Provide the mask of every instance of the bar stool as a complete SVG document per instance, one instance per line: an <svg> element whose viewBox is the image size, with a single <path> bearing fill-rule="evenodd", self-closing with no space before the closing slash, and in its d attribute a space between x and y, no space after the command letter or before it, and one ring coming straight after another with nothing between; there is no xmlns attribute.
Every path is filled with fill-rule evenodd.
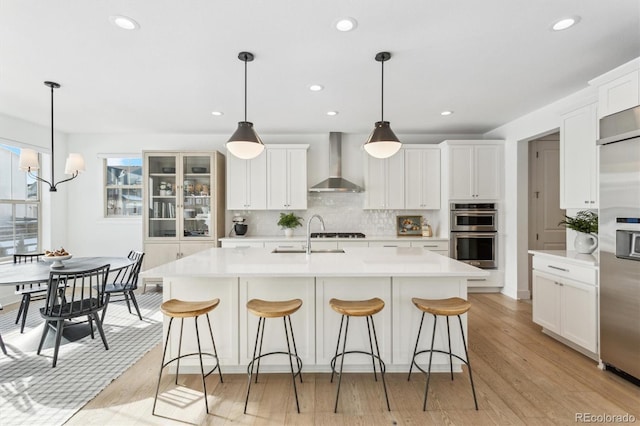
<svg viewBox="0 0 640 426"><path fill-rule="evenodd" d="M296 299L284 301L269 301L257 299L252 299L247 302L247 308L249 312L259 317L258 326L252 359L249 363L247 368L248 378L248 384L245 402L244 413L246 414L253 373L254 365L257 360L255 383L257 383L261 358L271 355L280 354L287 355L290 362L292 381L296 400L297 412L300 413L299 403L295 377L298 375L302 384L302 377L301 373L302 365L302 361L298 354L291 322L290 315L299 310L303 303L301 299ZM263 354L262 350L265 322L266 318L278 318L283 317L287 347L287 351L276 351ZM294 371L293 358L295 358L297 365L297 371ZM293 345L293 352L291 352L291 345ZM289 332L291 335L291 341L290 343ZM258 341L260 342L258 351Z"/></svg>
<svg viewBox="0 0 640 426"><path fill-rule="evenodd" d="M163 314L170 317L161 364L153 407L152 414L156 416L155 412L162 372L165 367L174 362L177 362L176 375L175 383L177 384L179 372L180 359L190 356L198 355L199 357L206 412L209 413L206 388L205 378L217 369L220 377L220 382L224 382L223 381L220 365L209 317L209 312L216 308L220 301L218 298L206 301L183 301L176 299L171 299L163 303L160 308ZM190 318L193 317L195 326L196 336L198 347L198 352L186 354L181 354L182 339L184 318ZM178 350L178 356L165 362L169 339L171 334L171 328L174 318L181 318L179 343ZM206 316L213 346L213 354L209 353L202 353L197 319L204 314ZM205 375L202 357L203 355L212 357L216 359L216 365L209 371Z"/></svg>
<svg viewBox="0 0 640 426"><path fill-rule="evenodd" d="M453 380L453 369L452 358L455 357L466 364L468 368L470 381L476 410L478 410L478 406L466 342L461 317L461 315L467 312L471 308L471 303L459 297L452 297L452 298L433 300L417 298L412 298L413 304L422 311L422 315L415 347L408 378L408 382L411 376L411 372L414 365L421 371L427 375L426 386L423 407L423 411L426 411L428 393L431 371L433 353L436 352L449 355L450 361L451 380ZM451 340L449 322L449 316L458 316L466 360L451 352ZM418 344L424 319L425 313L431 313L434 317L434 322L430 349L418 351ZM448 352L434 349L434 343L438 316L446 316L447 326L448 344L449 348ZM428 370L426 371L417 364L415 360L417 355L429 352L429 361Z"/></svg>
<svg viewBox="0 0 640 426"><path fill-rule="evenodd" d="M380 356L379 348L373 315L381 311L385 305L384 301L378 298L374 298L367 300L342 300L333 298L328 302L333 310L342 315L341 320L335 355L332 359L330 364L332 369L331 380L332 384L335 372L335 365L338 357L341 358L340 370L338 374L339 379L334 409L334 413L337 413L340 389L343 370L344 358L346 354L358 353L371 356L375 381L377 381L377 376L375 360L378 360L388 410L391 411L386 387L385 376L386 367ZM346 344L349 324L349 320L351 316L356 317L366 317L369 341L370 345L370 352L356 350L350 351L346 351ZM342 346L342 352L338 353L343 327L344 324L344 338ZM372 338L372 331L375 344L376 352L374 354Z"/></svg>

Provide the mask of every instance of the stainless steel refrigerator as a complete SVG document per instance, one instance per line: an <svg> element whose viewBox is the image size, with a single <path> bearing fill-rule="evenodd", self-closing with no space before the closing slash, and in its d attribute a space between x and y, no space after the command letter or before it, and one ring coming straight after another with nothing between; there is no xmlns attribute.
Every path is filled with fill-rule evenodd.
<svg viewBox="0 0 640 426"><path fill-rule="evenodd" d="M600 309L600 358L607 368L619 370L640 380L640 106L602 118L600 122L600 160L599 195L600 199L599 222L600 255L599 261Z"/></svg>

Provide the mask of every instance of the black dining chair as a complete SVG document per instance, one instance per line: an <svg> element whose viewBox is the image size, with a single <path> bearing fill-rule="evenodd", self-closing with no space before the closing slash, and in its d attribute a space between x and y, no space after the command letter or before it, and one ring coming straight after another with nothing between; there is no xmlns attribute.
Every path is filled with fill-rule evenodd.
<svg viewBox="0 0 640 426"><path fill-rule="evenodd" d="M26 284L20 284L16 285L15 295L21 295L21 301L15 323L16 325L21 321L20 333L23 333L30 303L31 301L44 300L47 292L47 283L30 283ZM38 262L45 253L38 253L36 254L13 254L13 260L14 264L19 263Z"/></svg>
<svg viewBox="0 0 640 426"><path fill-rule="evenodd" d="M138 281L138 277L142 264L144 253L139 251L129 251L128 258L134 262L126 268L119 270L113 280L110 278L105 290L106 296L105 306L102 315L102 322L104 320L109 303L126 301L129 313L132 313L131 306L132 302L140 320L142 319L138 304L134 293L137 288ZM119 297L115 299L111 297Z"/></svg>
<svg viewBox="0 0 640 426"><path fill-rule="evenodd" d="M6 355L7 355L7 351L4 342L3 342L1 334L0 335L0 350ZM1 304L0 305L0 310L3 310L3 308Z"/></svg>
<svg viewBox="0 0 640 426"><path fill-rule="evenodd" d="M49 277L49 284L44 307L40 309L40 314L46 322L38 349L36 354L40 354L50 327L54 327L56 331L52 368L56 366L60 343L66 320L86 316L89 324L91 338L94 338L93 322L94 320L106 350L109 349L103 329L99 312L105 307L105 291L110 265L108 264L96 268L80 271L71 272L51 271ZM64 293L64 297L61 297L61 289ZM79 323L72 323L69 325L76 325Z"/></svg>

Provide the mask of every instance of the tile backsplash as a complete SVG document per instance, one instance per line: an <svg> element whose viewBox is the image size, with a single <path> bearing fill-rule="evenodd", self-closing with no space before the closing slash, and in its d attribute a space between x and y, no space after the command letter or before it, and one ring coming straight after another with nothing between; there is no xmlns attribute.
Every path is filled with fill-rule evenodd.
<svg viewBox="0 0 640 426"><path fill-rule="evenodd" d="M396 236L396 215L420 215L427 219L433 230L434 236L440 236L438 210L363 210L365 193L309 193L307 210L293 212L303 218L303 226L294 230L294 236L304 236L306 232L307 219L317 213L323 218L327 232L361 232L369 236ZM283 231L276 225L281 212L261 210L257 211L252 210L248 211L227 211L227 236L232 226L232 219L234 215L240 215L244 217L248 226L247 236L283 236ZM320 223L312 223L312 232L320 232Z"/></svg>

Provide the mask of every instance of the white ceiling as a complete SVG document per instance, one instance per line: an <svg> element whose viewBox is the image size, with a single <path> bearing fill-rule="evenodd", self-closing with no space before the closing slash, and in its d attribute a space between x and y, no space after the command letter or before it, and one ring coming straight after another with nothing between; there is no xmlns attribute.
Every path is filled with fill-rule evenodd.
<svg viewBox="0 0 640 426"><path fill-rule="evenodd" d="M49 90L42 82L49 79L63 85L56 93L55 129L70 133L126 132L137 133L231 134L243 116L243 63L236 57L242 49L254 53L256 59L248 64L248 121L253 121L259 134L344 132L368 133L380 118L380 64L373 59L377 51L391 51L392 59L385 64L385 116L396 133L483 133L585 87L587 81L640 55L640 1L634 0L261 0L0 0L0 113L49 126ZM141 24L139 31L125 31L110 24L109 15L129 15ZM549 27L556 19L579 14L581 22L569 30L554 33ZM340 33L332 26L337 19L348 15L357 19L359 25L354 32ZM314 94L307 89L314 82L326 88ZM456 113L444 118L439 112L448 108ZM225 112L221 118L210 115L213 109ZM337 117L326 116L328 110L340 111Z"/></svg>

